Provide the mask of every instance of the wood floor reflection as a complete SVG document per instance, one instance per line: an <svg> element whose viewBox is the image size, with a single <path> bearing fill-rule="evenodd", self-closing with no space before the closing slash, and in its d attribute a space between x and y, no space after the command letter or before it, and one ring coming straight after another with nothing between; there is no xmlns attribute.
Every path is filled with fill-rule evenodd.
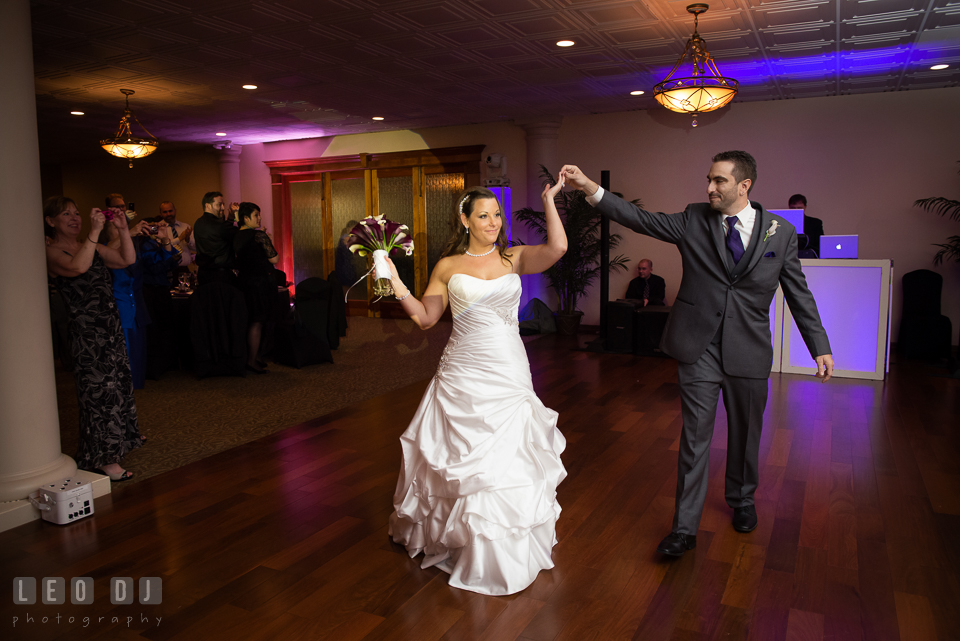
<svg viewBox="0 0 960 641"><path fill-rule="evenodd" d="M16 577L94 577L94 604L13 606L9 597L0 606L6 638L289 639L534 639L693 639L960 639L960 381L937 377L921 364L895 365L886 383L840 380L824 384L795 375L773 375L761 449L761 483L757 498L760 526L749 535L734 532L722 493L726 425L720 411L711 454L710 487L696 550L677 560L664 560L653 551L671 525L680 421L676 366L671 360L574 351L570 338L546 337L528 344L535 386L546 405L560 411L560 427L569 442L563 460L569 475L557 492L562 509L553 571L543 572L529 589L510 597L487 597L450 588L438 569L423 570L386 536L400 456L398 437L414 412L427 381L348 408L129 487L116 486L113 496L97 501L95 517L64 528L39 521L0 535L0 560L6 585ZM162 605L110 605L109 578L161 576Z"/></svg>

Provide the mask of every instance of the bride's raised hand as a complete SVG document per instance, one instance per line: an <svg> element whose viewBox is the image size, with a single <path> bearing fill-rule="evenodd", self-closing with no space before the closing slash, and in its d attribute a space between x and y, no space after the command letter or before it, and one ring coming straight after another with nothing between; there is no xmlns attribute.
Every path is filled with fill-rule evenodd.
<svg viewBox="0 0 960 641"><path fill-rule="evenodd" d="M550 200L552 201L559 192L565 185L565 175L561 172L558 176L556 182L552 185L545 185L542 195L542 199L545 201Z"/></svg>

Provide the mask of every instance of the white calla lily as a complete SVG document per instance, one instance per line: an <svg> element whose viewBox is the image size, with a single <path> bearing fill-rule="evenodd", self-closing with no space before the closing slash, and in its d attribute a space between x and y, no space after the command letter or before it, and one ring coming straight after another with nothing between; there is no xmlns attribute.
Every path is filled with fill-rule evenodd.
<svg viewBox="0 0 960 641"><path fill-rule="evenodd" d="M770 226L767 231L762 242L766 242L771 236L775 235L777 229L779 225L778 220L772 220Z"/></svg>

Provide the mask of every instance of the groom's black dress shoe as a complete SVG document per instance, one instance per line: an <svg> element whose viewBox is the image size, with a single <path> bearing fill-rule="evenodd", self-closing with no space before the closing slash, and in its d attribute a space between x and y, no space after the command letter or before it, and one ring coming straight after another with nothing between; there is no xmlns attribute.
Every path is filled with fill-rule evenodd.
<svg viewBox="0 0 960 641"><path fill-rule="evenodd" d="M745 533L753 531L758 526L758 520L755 506L751 505L738 508L734 508L734 513L732 522L733 526L736 531Z"/></svg>
<svg viewBox="0 0 960 641"><path fill-rule="evenodd" d="M662 540L657 548L658 553L670 556L682 556L685 551L696 548L696 536L672 532Z"/></svg>

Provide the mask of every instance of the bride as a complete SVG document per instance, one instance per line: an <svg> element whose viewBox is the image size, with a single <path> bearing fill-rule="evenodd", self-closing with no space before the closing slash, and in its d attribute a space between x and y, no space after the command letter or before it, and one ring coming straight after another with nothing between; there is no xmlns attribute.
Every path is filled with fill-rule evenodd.
<svg viewBox="0 0 960 641"><path fill-rule="evenodd" d="M506 596L530 586L541 569L552 569L552 548L556 543L555 524L561 510L556 501L556 487L567 474L559 458L566 441L556 426L558 413L545 407L534 392L524 345L520 339L517 315L521 291L520 274L539 273L551 266L566 252L567 239L553 199L564 184L562 174L554 186L547 186L542 193L548 241L543 245L508 247L500 206L492 191L474 186L460 196L454 234L433 272L422 301L412 297L391 262L393 288L405 311L423 330L435 325L449 302L454 317L453 330L434 376L410 425L401 437L403 460L388 528L393 540L406 546L411 558L423 552L422 568L436 566L450 574L449 585L483 594Z"/></svg>

